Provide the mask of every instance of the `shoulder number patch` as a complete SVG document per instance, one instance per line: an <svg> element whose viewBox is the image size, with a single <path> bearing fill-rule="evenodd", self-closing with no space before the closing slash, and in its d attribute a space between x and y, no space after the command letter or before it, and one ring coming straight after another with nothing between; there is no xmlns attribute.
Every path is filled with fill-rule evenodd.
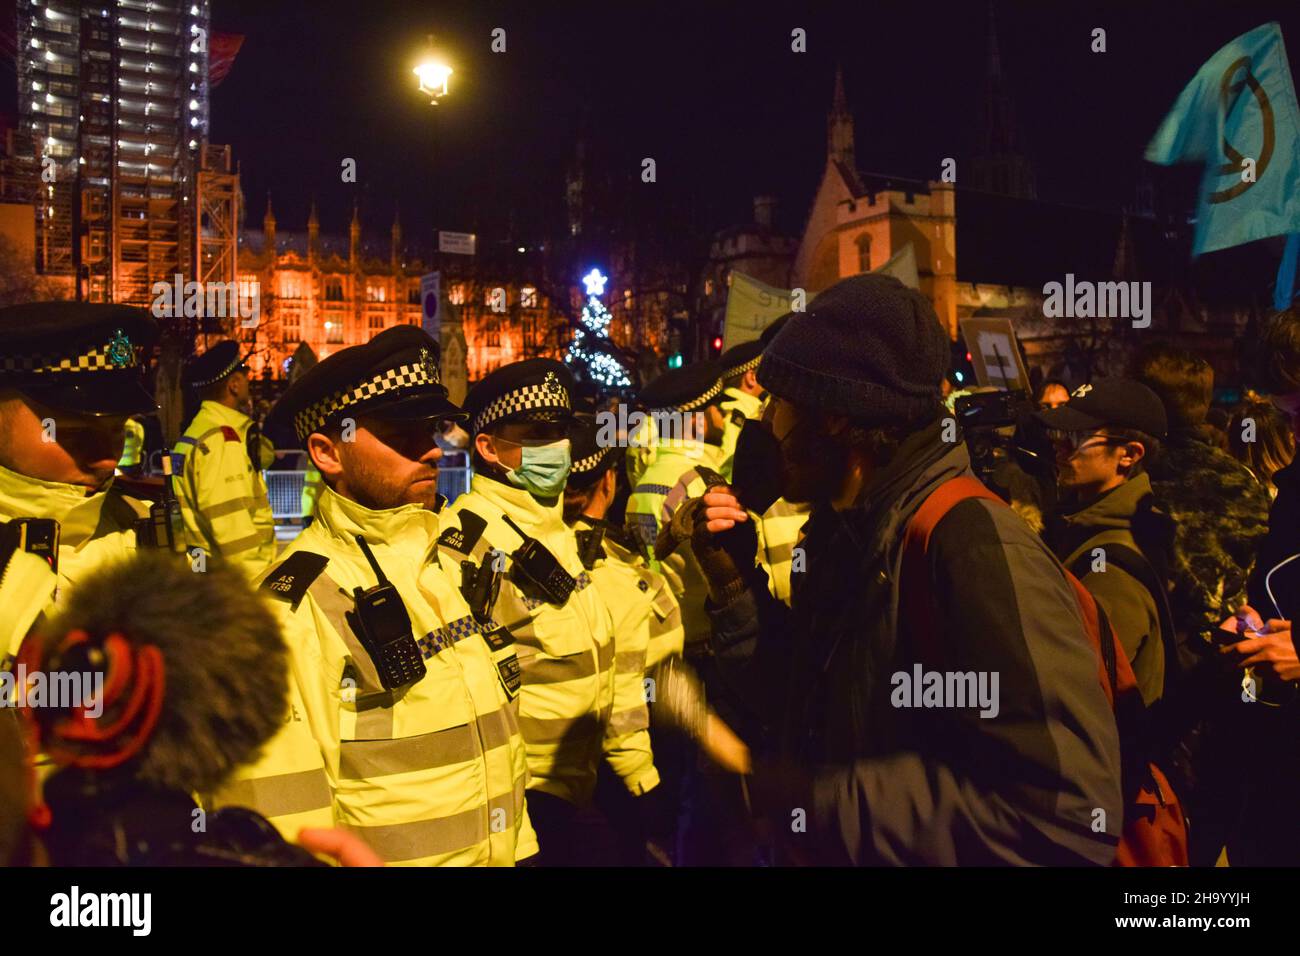
<svg viewBox="0 0 1300 956"><path fill-rule="evenodd" d="M296 610L303 596L328 563L328 557L307 551L297 551L267 574L260 587L276 599L290 604L292 610Z"/></svg>

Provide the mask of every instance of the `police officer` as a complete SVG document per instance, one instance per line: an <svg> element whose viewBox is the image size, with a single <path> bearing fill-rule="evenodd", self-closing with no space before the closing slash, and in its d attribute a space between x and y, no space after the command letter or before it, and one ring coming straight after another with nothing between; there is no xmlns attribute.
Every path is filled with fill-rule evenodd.
<svg viewBox="0 0 1300 956"><path fill-rule="evenodd" d="M444 540L480 560L490 559L506 572L497 614L518 641L523 680L520 722L528 752L530 812L538 831L544 865L608 862L610 834L590 804L602 752L633 796L647 793L659 783L646 729L614 722L616 638L609 610L580 560L575 533L563 521L563 493L570 465L573 377L564 365L551 359L531 359L501 368L475 385L466 398L474 462L471 490L452 503L461 527L444 533Z"/></svg>
<svg viewBox="0 0 1300 956"><path fill-rule="evenodd" d="M437 547L442 500L437 491L437 466L442 453L435 440L444 421L462 415L438 381L438 344L418 327L396 325L363 345L336 351L289 387L271 415L273 425L288 420L324 479L315 519L262 578L262 592L276 599L294 666L291 719L260 762L218 796L218 802L251 806L268 816L292 840L299 827L341 824L359 835L387 862L411 865L510 865L538 850L525 805L526 760L517 716L518 668L510 636L494 622L491 594L471 607L465 596L481 578Z"/></svg>
<svg viewBox="0 0 1300 956"><path fill-rule="evenodd" d="M565 492L565 521L576 529L579 555L594 584L613 614L617 646L615 665L615 710L611 723L625 730L646 726L657 695L647 708L647 689L656 689L663 675L659 665L682 654L684 636L679 605L663 575L649 567L639 545L624 529L605 520L616 493L617 468L622 464L623 449L613 445L601 446L595 416L580 415L572 433L573 462ZM662 862L674 859L672 841L682 769L678 763L694 754L679 741L662 734L658 725L651 728L656 765L669 787L649 813L634 813L602 777L596 796L612 820L618 821L624 860L635 865L643 862L647 840L651 855ZM744 746L720 717L709 711L704 719L699 742L717 763L741 772L749 756Z"/></svg>
<svg viewBox="0 0 1300 956"><path fill-rule="evenodd" d="M240 567L250 579L260 574L275 556L276 544L273 516L262 471L273 462L274 452L251 418L252 404L248 372L236 341L221 341L186 366L185 385L202 400L200 407L174 449L177 496L181 509L188 548Z"/></svg>
<svg viewBox="0 0 1300 956"><path fill-rule="evenodd" d="M13 575L5 574L5 645L0 647L0 664L7 667L23 634L68 587L74 587L99 565L130 556L136 546L135 523L149 514L146 505L123 494L112 481L124 445L124 423L130 415L156 411L154 401L142 385L144 360L157 337L156 323L141 310L115 305L50 302L0 308L0 458L0 573L13 564L21 566ZM45 570L28 558L14 559L19 552L38 557ZM26 584L16 583L20 571Z"/></svg>
<svg viewBox="0 0 1300 956"><path fill-rule="evenodd" d="M791 600L791 575L802 568L804 558L796 549L810 512L810 505L791 503L780 497L780 449L771 435L760 423L769 403L756 397L762 392L755 374L763 349L787 319L782 317L767 328L758 341L735 347L723 356L722 363L744 359L743 363L730 368L734 381L736 369L744 368L735 387L725 390L729 396L735 390L737 403L732 406L728 423L731 432L723 437L724 449L730 441L729 459L724 463L723 474L733 485L753 517L758 540L757 560L768 575L769 591L788 606Z"/></svg>
<svg viewBox="0 0 1300 956"><path fill-rule="evenodd" d="M757 383L756 372L763 349L762 341L757 339L734 346L723 353L719 360L724 397L719 406L726 419L720 444L722 460L721 474L730 482L732 475L732 462L738 437L745 421L761 419L763 407L763 388Z"/></svg>
<svg viewBox="0 0 1300 956"><path fill-rule="evenodd" d="M711 628L704 607L707 596L707 584L693 555L679 549L661 565L653 559L654 544L661 528L668 523L677 507L689 499L703 494L708 483L721 481L721 450L719 444L725 421L719 405L723 391L716 362L702 362L669 371L646 387L639 398L654 423L654 442L646 467L632 487L624 518L628 527L655 569L662 570L681 606L688 659L704 648Z"/></svg>

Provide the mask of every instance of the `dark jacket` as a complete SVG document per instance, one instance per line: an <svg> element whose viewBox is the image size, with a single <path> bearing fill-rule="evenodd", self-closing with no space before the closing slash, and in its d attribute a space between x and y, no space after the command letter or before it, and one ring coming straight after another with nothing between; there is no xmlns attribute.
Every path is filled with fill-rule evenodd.
<svg viewBox="0 0 1300 956"><path fill-rule="evenodd" d="M1173 558L1168 569L1171 609L1180 640L1180 651L1185 665L1190 664L1201 635L1213 631L1246 600L1246 584L1266 531L1269 502L1267 491L1241 463L1210 443L1202 432L1184 430L1173 433L1148 471L1158 507L1173 520L1175 531Z"/></svg>
<svg viewBox="0 0 1300 956"><path fill-rule="evenodd" d="M1008 507L977 499L959 504L938 524L928 548L929 581L908 584L920 588L936 632L928 639L899 596L903 533L920 504L945 479L971 473L965 445L943 443L938 423L908 440L850 511L815 508L802 542L808 565L794 580L791 609L772 599L760 579L728 607L713 610L713 647L720 673L756 722L774 712L783 716L769 723L774 756L755 773L755 790L780 795L766 803L782 833L791 829L791 814L805 809L807 832L794 838L801 859L822 863L889 864L1109 864L1122 824L1118 735L1073 593L1041 540ZM925 671L972 672L998 676L997 715L981 718L979 708L897 707L900 675L912 675L918 665ZM1093 832L1094 808L1106 810L1106 833Z"/></svg>
<svg viewBox="0 0 1300 956"><path fill-rule="evenodd" d="M1047 538L1052 549L1066 567L1072 569L1101 606L1130 659L1144 704L1150 706L1162 696L1165 678L1165 653L1157 598L1142 581L1120 565L1117 555L1107 561L1106 550L1121 547L1148 560L1157 584L1163 586L1172 534L1167 518L1155 510L1149 477L1144 472L1084 505L1060 512L1048 520Z"/></svg>
<svg viewBox="0 0 1300 956"><path fill-rule="evenodd" d="M1300 552L1300 456L1289 465L1273 474L1273 483L1279 489L1268 514L1267 535L1261 542L1249 587L1250 602L1266 620L1278 613L1267 594L1264 578L1269 571L1288 557Z"/></svg>

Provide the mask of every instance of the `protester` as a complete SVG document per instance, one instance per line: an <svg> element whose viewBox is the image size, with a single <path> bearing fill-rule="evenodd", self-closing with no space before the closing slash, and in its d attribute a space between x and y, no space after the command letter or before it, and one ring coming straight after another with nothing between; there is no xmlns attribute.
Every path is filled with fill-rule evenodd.
<svg viewBox="0 0 1300 956"><path fill-rule="evenodd" d="M1035 399L1036 403L1041 410L1050 410L1065 404L1069 400L1070 394L1066 386L1060 381L1056 379L1047 379L1041 384Z"/></svg>
<svg viewBox="0 0 1300 956"><path fill-rule="evenodd" d="M770 749L749 780L756 813L770 821L796 859L812 862L919 864L1108 864L1114 856L1121 815L1118 735L1075 595L1044 543L1007 507L980 497L959 501L934 528L922 552L904 544L907 528L931 493L953 478L972 479L965 445L944 441L939 388L949 360L949 342L928 300L889 276L861 275L837 283L790 319L764 352L757 379L775 398L767 415L787 500L814 504L803 542L808 562L789 609L773 598L753 567L753 522L728 490L714 489L674 519L674 541L689 541L708 577L714 629L711 645L733 693L758 724L771 723ZM968 699L929 709L905 687L915 675L945 667L986 683L983 709ZM1114 808L1103 833L1093 829L1096 807Z"/></svg>
<svg viewBox="0 0 1300 956"><path fill-rule="evenodd" d="M1228 434L1230 452L1265 489L1272 500L1276 498L1278 490L1273 477L1292 463L1296 454L1296 438L1289 420L1273 403L1256 396L1249 399L1234 411Z"/></svg>
<svg viewBox="0 0 1300 956"><path fill-rule="evenodd" d="M1156 502L1174 523L1174 548L1168 571L1169 600L1183 687L1167 687L1161 719L1167 754L1166 767L1191 820L1190 852L1193 865L1212 865L1217 859L1240 810L1242 776L1238 763L1241 676L1214 652L1219 621L1246 601L1245 588L1265 526L1268 504L1263 488L1243 466L1219 448L1216 432L1207 422L1214 390L1214 373L1209 363L1187 351L1156 343L1141 350L1130 363L1133 377L1155 391L1165 407L1170 431L1158 457L1147 468Z"/></svg>

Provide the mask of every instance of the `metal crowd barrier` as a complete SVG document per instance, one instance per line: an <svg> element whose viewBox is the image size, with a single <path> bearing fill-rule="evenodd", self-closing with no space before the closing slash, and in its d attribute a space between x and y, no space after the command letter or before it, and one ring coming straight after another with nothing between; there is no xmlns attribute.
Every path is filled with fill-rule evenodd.
<svg viewBox="0 0 1300 956"><path fill-rule="evenodd" d="M273 517L277 523L300 520L304 517L302 510L302 495L307 473L305 469L271 469L263 473L266 480ZM463 451L445 451L439 465L438 491L450 501L469 490L472 472L467 453ZM276 450L278 455L284 457L296 455L304 457L301 452Z"/></svg>

